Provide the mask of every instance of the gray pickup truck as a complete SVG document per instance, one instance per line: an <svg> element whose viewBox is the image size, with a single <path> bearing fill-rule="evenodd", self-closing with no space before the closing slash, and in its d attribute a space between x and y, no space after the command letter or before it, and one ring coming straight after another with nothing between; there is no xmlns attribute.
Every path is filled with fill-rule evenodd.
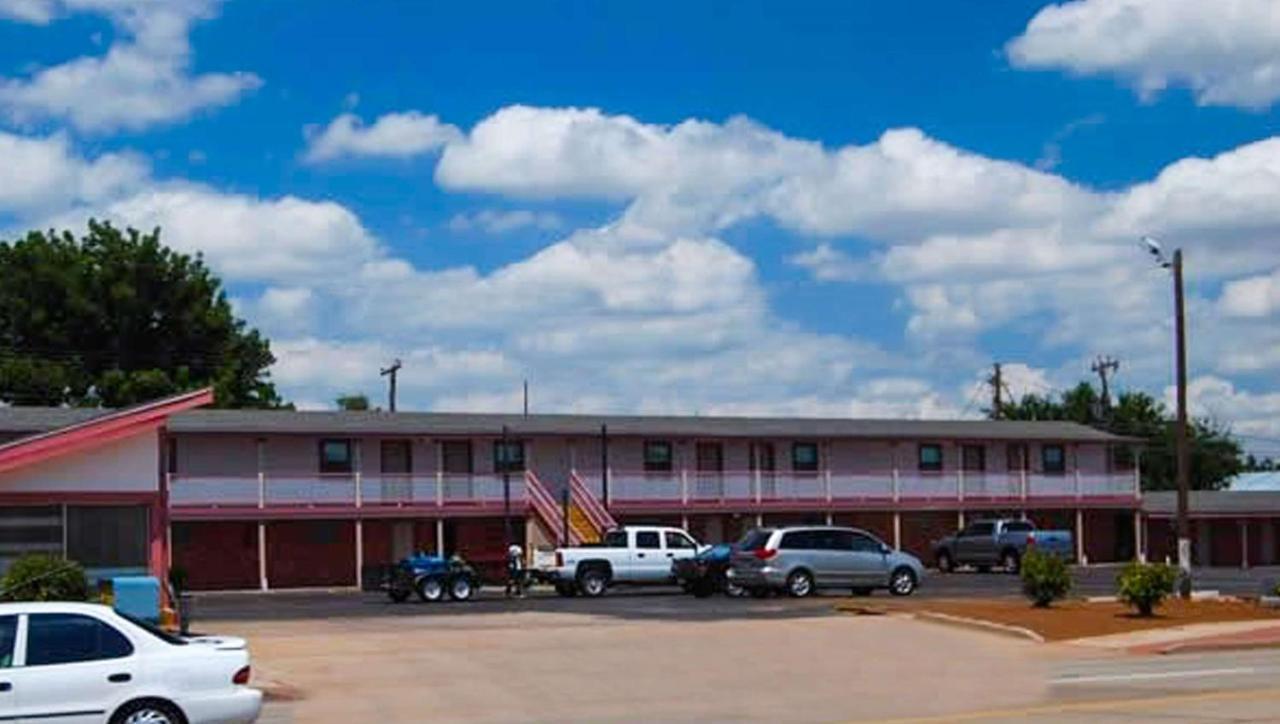
<svg viewBox="0 0 1280 724"><path fill-rule="evenodd" d="M933 551L938 570L948 573L963 565L972 565L983 573L995 566L1002 566L1007 572L1015 573L1019 571L1022 557L1029 548L1070 559L1074 553L1072 532L1065 530L1036 530L1033 522L1017 519L996 519L971 522L963 530L934 542Z"/></svg>

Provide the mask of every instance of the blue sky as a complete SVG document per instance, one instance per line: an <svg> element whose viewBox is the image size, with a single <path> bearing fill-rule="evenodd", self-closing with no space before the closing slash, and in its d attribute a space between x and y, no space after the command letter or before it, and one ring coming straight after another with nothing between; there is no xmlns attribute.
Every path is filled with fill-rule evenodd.
<svg viewBox="0 0 1280 724"><path fill-rule="evenodd" d="M207 255L245 316L276 343L276 378L292 400L323 407L339 392L381 393L377 365L403 356L407 407L507 409L527 375L541 409L913 416L976 414L982 370L994 359L1008 363L1016 392L1060 389L1083 377L1094 354L1121 358L1120 384L1163 394L1169 378L1167 280L1136 250L1136 235L1151 232L1186 248L1191 265L1196 409L1236 426L1263 448L1279 435L1280 204L1280 148L1270 142L1280 93L1280 29L1267 0L1233 0L1217 13L1179 0L964 3L463 3L194 0L0 0L0 142L15 174L39 170L31 189L0 191L0 230L82 222L90 214L140 225L162 224L169 244Z"/></svg>

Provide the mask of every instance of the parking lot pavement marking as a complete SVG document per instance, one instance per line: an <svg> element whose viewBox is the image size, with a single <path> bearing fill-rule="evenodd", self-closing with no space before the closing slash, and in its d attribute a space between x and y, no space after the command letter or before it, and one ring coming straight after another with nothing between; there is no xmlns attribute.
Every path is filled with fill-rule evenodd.
<svg viewBox="0 0 1280 724"><path fill-rule="evenodd" d="M1144 672L1130 672L1115 674L1076 676L1065 676L1052 679L1049 683L1056 684L1074 684L1152 680L1240 674L1248 674L1253 675L1280 671L1274 668L1241 667L1208 669Z"/></svg>
<svg viewBox="0 0 1280 724"><path fill-rule="evenodd" d="M1176 695L1123 699L1106 699L1093 701L1054 703L1029 707L985 710L933 716L864 720L860 724L928 724L1009 719L1024 719L1032 717L1084 713L1122 712L1145 709L1172 708L1178 705L1201 703L1274 699L1280 700L1280 686L1259 689L1223 691L1195 694Z"/></svg>

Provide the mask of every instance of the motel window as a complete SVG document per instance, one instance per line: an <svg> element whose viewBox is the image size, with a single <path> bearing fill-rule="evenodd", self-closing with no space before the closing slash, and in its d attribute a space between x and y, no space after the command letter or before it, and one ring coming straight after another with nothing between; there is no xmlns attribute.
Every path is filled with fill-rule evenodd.
<svg viewBox="0 0 1280 724"><path fill-rule="evenodd" d="M1043 472L1049 474L1061 474L1066 472L1066 461L1065 450L1062 445L1044 445L1041 450L1042 464Z"/></svg>
<svg viewBox="0 0 1280 724"><path fill-rule="evenodd" d="M918 449L918 470L927 472L943 470L943 452L941 444L921 444Z"/></svg>
<svg viewBox="0 0 1280 724"><path fill-rule="evenodd" d="M644 446L644 471L649 472L670 472L673 468L673 459L672 444L668 441L645 441Z"/></svg>
<svg viewBox="0 0 1280 724"><path fill-rule="evenodd" d="M319 442L319 472L336 474L353 472L354 468L352 440L348 439L324 439Z"/></svg>
<svg viewBox="0 0 1280 724"><path fill-rule="evenodd" d="M146 569L148 561L148 536L149 520L147 507L139 506L67 506L67 557L89 568L112 569Z"/></svg>
<svg viewBox="0 0 1280 724"><path fill-rule="evenodd" d="M962 449L962 466L964 471L985 471L986 466L985 455L985 447L981 445L964 445Z"/></svg>
<svg viewBox="0 0 1280 724"><path fill-rule="evenodd" d="M506 472L523 472L525 468L525 451L523 441L496 440L493 447L494 455L494 470L499 473Z"/></svg>
<svg viewBox="0 0 1280 724"><path fill-rule="evenodd" d="M8 508L0 507L0 575L4 572L14 560L24 555L37 553L58 557L62 557L62 512L60 506L20 506Z"/></svg>
<svg viewBox="0 0 1280 724"><path fill-rule="evenodd" d="M819 452L817 443L797 442L792 445L792 470L798 472L816 472L819 468Z"/></svg>

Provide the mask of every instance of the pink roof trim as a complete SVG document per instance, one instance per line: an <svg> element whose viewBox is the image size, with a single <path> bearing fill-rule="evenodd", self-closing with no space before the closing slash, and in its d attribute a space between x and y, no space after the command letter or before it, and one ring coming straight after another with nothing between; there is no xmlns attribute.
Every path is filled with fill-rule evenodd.
<svg viewBox="0 0 1280 724"><path fill-rule="evenodd" d="M10 470L98 445L163 425L169 416L179 412L213 403L213 393L211 387L198 390L114 411L83 421L45 432L13 440L0 446L0 472Z"/></svg>

